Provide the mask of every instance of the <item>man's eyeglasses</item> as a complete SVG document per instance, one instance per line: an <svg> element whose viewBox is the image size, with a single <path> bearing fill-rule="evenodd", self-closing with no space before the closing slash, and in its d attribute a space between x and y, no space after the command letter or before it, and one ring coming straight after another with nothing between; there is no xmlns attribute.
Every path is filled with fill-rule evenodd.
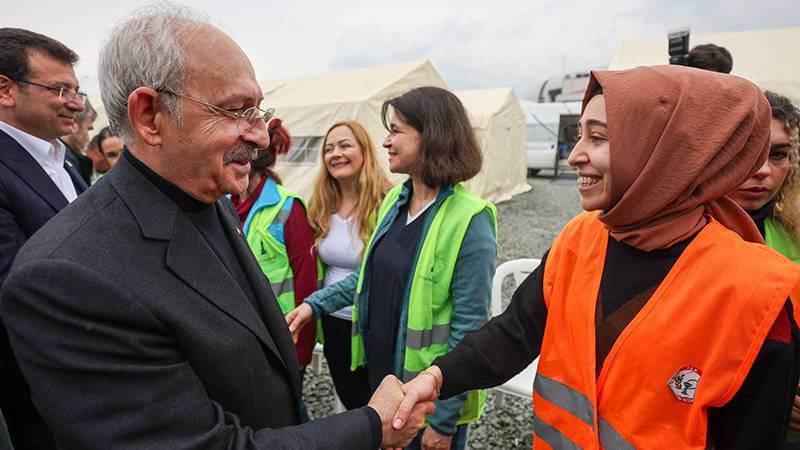
<svg viewBox="0 0 800 450"><path fill-rule="evenodd" d="M51 86L23 79L16 79L15 82L36 86L46 89L58 94L60 100L68 102L76 101L84 106L88 97L86 93L80 92L73 88L65 87Z"/></svg>
<svg viewBox="0 0 800 450"><path fill-rule="evenodd" d="M275 111L274 107L263 110L255 106L248 108L241 112L227 109L214 105L204 100L190 96L168 89L161 89L156 92L171 94L203 105L219 113L237 120L237 131L241 134L246 134L256 124L258 120L262 120L266 123L270 121L274 116Z"/></svg>

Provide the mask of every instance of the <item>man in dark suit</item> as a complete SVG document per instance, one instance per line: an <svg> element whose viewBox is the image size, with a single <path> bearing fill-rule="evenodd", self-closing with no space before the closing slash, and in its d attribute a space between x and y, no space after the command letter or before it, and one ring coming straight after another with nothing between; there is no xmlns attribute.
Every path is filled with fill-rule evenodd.
<svg viewBox="0 0 800 450"><path fill-rule="evenodd" d="M61 43L42 35L19 29L1 28L0 33L0 288L4 283L12 262L23 244L51 218L88 187L77 171L65 161L66 149L59 137L72 131L75 126L75 115L83 110L84 95L78 92L78 83L73 70L77 55ZM52 436L31 402L29 391L11 352L4 327L0 326L0 406L7 421L12 440L17 448L54 448Z"/></svg>
<svg viewBox="0 0 800 450"><path fill-rule="evenodd" d="M294 347L276 299L241 234L237 217L225 195L245 190L251 161L268 142L265 111L259 109L262 93L249 60L231 38L180 7L162 4L136 14L116 27L101 53L99 72L108 119L130 147L115 168L41 230L20 253L0 296L12 347L31 386L34 401L62 447L79 449L162 448L365 449L400 446L411 440L434 405L422 404L408 427L395 431L390 422L403 397L400 381L388 376L366 407L301 425L300 385Z"/></svg>
<svg viewBox="0 0 800 450"><path fill-rule="evenodd" d="M89 134L93 129L93 124L97 117L97 113L92 106L90 101L87 99L84 105L84 110L75 115L76 126L71 134L63 136L61 139L66 148L66 159L72 167L76 168L87 185L90 184L93 167L92 159L85 155L90 138Z"/></svg>

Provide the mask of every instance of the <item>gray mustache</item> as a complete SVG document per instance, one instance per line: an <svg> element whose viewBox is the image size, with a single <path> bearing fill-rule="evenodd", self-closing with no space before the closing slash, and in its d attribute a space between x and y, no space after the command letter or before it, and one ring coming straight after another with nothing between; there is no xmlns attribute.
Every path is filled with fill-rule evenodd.
<svg viewBox="0 0 800 450"><path fill-rule="evenodd" d="M255 160L258 154L258 150L255 146L248 144L243 143L236 146L226 153L223 160L223 164L229 164L235 161L240 161L245 160L250 161Z"/></svg>

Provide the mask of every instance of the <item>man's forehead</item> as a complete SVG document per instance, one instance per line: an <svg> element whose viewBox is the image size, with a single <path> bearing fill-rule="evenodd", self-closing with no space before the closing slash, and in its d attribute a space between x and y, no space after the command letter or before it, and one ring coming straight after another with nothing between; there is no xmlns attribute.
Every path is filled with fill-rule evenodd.
<svg viewBox="0 0 800 450"><path fill-rule="evenodd" d="M78 81L74 71L74 67L68 63L60 61L44 53L33 50L28 52L28 66L31 78L38 77L48 77L53 79L48 81L53 82L68 83L77 86Z"/></svg>
<svg viewBox="0 0 800 450"><path fill-rule="evenodd" d="M187 87L195 87L223 95L238 95L250 97L261 97L261 90L256 80L253 68L249 60L242 50L229 36L213 28L207 27L196 32L191 40L187 42L184 48L185 52L184 79Z"/></svg>
<svg viewBox="0 0 800 450"><path fill-rule="evenodd" d="M185 52L187 66L193 66L197 69L213 70L236 64L251 68L250 61L235 41L222 31L207 25L195 25L181 34L179 40Z"/></svg>

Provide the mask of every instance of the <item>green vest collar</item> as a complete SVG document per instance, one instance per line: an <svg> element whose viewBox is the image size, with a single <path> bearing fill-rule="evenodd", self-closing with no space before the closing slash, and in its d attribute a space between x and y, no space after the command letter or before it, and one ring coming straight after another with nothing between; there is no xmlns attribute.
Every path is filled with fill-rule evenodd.
<svg viewBox="0 0 800 450"><path fill-rule="evenodd" d="M278 186L276 181L273 177L268 177L264 184L261 192L249 212L245 220L243 227L243 233L246 237L248 232L250 223L257 212L261 209L275 205L281 201L281 196L278 190Z"/></svg>
<svg viewBox="0 0 800 450"><path fill-rule="evenodd" d="M403 205L408 201L413 185L412 180L410 177L404 182L402 186L403 186L396 203L396 207L398 208ZM437 205L440 203L446 198L454 193L454 185L446 185L440 187L437 197L433 205Z"/></svg>

